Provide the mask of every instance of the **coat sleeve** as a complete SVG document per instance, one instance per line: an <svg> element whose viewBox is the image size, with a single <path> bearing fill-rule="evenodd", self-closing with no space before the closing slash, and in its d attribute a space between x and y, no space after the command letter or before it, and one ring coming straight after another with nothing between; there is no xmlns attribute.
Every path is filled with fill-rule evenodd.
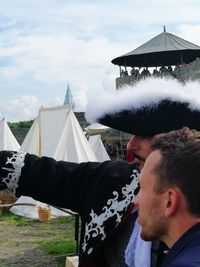
<svg viewBox="0 0 200 267"><path fill-rule="evenodd" d="M61 207L70 209L81 214L86 209L94 208L103 199L107 199L112 196L113 191L120 191L126 184L130 183L132 173L136 169L134 165L129 164L125 161L106 161L102 163L93 162L81 163L73 163L62 161L57 161L48 157L42 157L40 158L34 155L22 153L23 152L0 151L0 189L8 189L13 192L18 196L23 195L32 197L37 200Z"/></svg>

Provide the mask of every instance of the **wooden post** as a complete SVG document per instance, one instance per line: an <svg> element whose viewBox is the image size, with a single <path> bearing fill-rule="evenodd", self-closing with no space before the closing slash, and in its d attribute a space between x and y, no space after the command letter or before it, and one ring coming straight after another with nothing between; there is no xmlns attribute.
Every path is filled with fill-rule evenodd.
<svg viewBox="0 0 200 267"><path fill-rule="evenodd" d="M75 256L71 257L66 257L66 260L65 267L78 267L78 256Z"/></svg>

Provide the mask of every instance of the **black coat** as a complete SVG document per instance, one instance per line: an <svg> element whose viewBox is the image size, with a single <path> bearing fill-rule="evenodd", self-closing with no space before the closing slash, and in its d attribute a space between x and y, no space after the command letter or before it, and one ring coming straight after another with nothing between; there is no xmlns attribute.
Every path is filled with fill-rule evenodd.
<svg viewBox="0 0 200 267"><path fill-rule="evenodd" d="M103 245L113 234L124 219L130 207L136 191L138 182L138 173L136 165L127 163L126 161L106 161L102 163L88 162L79 164L60 161L56 161L52 158L44 157L40 158L34 155L27 154L20 152L0 151L0 189L7 188L12 191L18 196L23 195L32 197L37 200L54 205L72 210L80 214L82 223L81 224L80 258L80 266L97 266L97 263L92 262L96 257L100 249Z"/></svg>

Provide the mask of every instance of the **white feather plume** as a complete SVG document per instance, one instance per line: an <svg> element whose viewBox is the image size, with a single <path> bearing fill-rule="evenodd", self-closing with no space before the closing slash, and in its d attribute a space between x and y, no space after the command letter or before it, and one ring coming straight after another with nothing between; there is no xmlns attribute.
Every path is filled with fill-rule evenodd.
<svg viewBox="0 0 200 267"><path fill-rule="evenodd" d="M89 99L86 111L86 118L89 122L93 123L97 121L97 119L101 117L105 114L113 114L122 110L128 109L129 110L136 110L141 108L145 106L155 106L159 104L162 99L168 99L173 101L184 102L188 102L191 110L195 109L200 110L200 83L197 81L191 81L183 84L174 79L154 78L150 78L139 81L136 85L130 86L126 86L114 92L103 91L96 94L94 98Z"/></svg>

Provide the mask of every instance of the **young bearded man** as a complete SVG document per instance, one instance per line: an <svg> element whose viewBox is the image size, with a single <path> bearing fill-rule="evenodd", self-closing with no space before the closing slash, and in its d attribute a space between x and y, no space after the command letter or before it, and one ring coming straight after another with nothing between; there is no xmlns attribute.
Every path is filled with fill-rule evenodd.
<svg viewBox="0 0 200 267"><path fill-rule="evenodd" d="M178 131L173 131L167 134L163 134L156 136L152 143L152 150L145 163L139 179L140 189L138 194L134 201L139 208L138 217L138 221L141 226L141 238L147 241L158 240L162 240L170 249L163 262L162 267L195 267L200 266L200 187L200 132L184 128Z"/></svg>

